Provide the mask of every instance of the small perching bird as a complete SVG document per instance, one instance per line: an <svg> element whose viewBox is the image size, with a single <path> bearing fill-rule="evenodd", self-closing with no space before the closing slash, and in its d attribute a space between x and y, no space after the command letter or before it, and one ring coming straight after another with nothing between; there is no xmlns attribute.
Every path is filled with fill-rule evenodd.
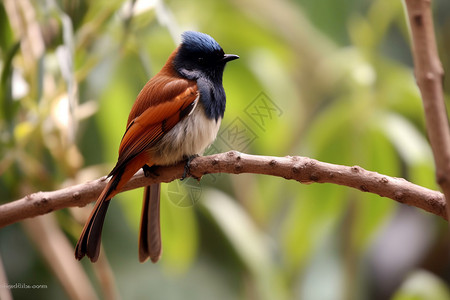
<svg viewBox="0 0 450 300"><path fill-rule="evenodd" d="M204 150L215 140L225 110L226 98L222 82L223 73L226 63L239 58L236 54L225 54L219 44L207 34L191 31L187 31L182 34L182 42L170 56L160 72L148 81L139 94L130 112L125 133L120 144L117 164L109 174L110 180L99 197L85 225L75 249L75 257L79 260L86 255L93 262L97 261L100 250L102 227L110 201L141 167L147 173L155 166L172 165L184 160L203 154ZM140 228L139 247L139 260L143 262L150 258L154 262L158 261L162 252L160 228L160 183L145 187Z"/></svg>

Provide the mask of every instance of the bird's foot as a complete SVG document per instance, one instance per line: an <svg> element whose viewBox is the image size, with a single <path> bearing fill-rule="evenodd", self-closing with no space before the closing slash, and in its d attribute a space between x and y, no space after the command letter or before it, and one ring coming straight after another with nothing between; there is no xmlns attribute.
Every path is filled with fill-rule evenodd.
<svg viewBox="0 0 450 300"><path fill-rule="evenodd" d="M191 161L200 156L197 154L189 156L186 159L186 163L184 167L184 171L182 176L181 179L182 180L183 180L187 177L192 177L198 180L201 179L197 177L192 175L190 172L190 167Z"/></svg>
<svg viewBox="0 0 450 300"><path fill-rule="evenodd" d="M145 177L157 177L160 175L156 172L158 168L159 167L155 165L149 166L147 164L142 167Z"/></svg>

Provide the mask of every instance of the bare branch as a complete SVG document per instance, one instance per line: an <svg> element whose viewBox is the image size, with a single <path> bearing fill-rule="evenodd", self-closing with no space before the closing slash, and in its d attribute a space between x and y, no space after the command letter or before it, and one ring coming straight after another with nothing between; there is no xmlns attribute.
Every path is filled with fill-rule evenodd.
<svg viewBox="0 0 450 300"><path fill-rule="evenodd" d="M203 157L198 157L191 162L191 175L199 178L206 174L213 173L229 173L233 174L250 173L276 176L306 184L315 183L331 183L346 186L392 199L398 202L417 207L447 219L445 200L443 194L411 183L401 178L396 178L365 170L358 166L343 166L322 162L306 157L277 157L250 155L233 151ZM82 206L96 200L106 183L105 177L93 181L51 192L39 192L0 206L0 228L24 219L48 213L55 210L67 207ZM184 163L173 166L158 169L159 176L154 178L146 178L142 171L138 172L123 189L123 191L141 187L158 182L169 182L181 178L184 170Z"/></svg>
<svg viewBox="0 0 450 300"><path fill-rule="evenodd" d="M436 178L446 197L447 201L447 214L450 214L450 129L444 99L442 83L444 72L439 57L436 44L431 8L431 0L405 0L412 37L414 64L417 83L421 92L424 107L427 131L434 157L436 169Z"/></svg>

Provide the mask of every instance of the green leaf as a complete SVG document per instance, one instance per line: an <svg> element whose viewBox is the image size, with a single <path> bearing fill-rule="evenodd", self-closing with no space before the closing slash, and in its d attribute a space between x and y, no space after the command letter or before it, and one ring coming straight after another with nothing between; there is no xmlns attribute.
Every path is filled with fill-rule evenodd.
<svg viewBox="0 0 450 300"><path fill-rule="evenodd" d="M346 208L347 201L345 196L348 194L345 187L335 185L321 184L314 184L307 186L298 186L296 189L296 196L282 225L281 232L281 241L283 248L285 263L288 271L294 273L303 268L308 260L314 253L320 243L328 236Z"/></svg>
<svg viewBox="0 0 450 300"><path fill-rule="evenodd" d="M430 272L423 270L418 270L413 273L407 277L403 283L394 295L392 299L395 300L446 300L450 299L450 291L446 283L441 279L434 274Z"/></svg>
<svg viewBox="0 0 450 300"><path fill-rule="evenodd" d="M7 122L11 122L15 114L14 112L18 105L15 105L12 96L12 77L13 69L12 62L15 56L18 52L20 48L20 42L15 43L4 56L3 67L1 74L1 80L0 85L2 93L0 93L1 108L2 116Z"/></svg>
<svg viewBox="0 0 450 300"><path fill-rule="evenodd" d="M240 206L227 195L217 190L206 190L204 201L201 202L202 206L217 224L224 234L243 263L251 273L256 282L259 299L286 299L285 288L276 271L273 264L270 251L271 247L271 241L264 233L259 230L250 217Z"/></svg>
<svg viewBox="0 0 450 300"><path fill-rule="evenodd" d="M408 168L408 174L412 182L429 188L436 189L435 177L434 173L432 153L429 144L425 138L409 120L398 114L394 113L385 113L380 119L378 123L380 128L391 142Z"/></svg>
<svg viewBox="0 0 450 300"><path fill-rule="evenodd" d="M356 191L352 193L353 203L355 211L352 226L352 241L357 253L363 253L370 245L375 235L395 209L396 203L392 200L369 193L362 193ZM368 130L363 134L359 144L363 148L359 151L362 152L362 164L366 169L391 176L399 176L400 172L400 166L398 163L398 156L392 144L383 131L377 127L383 121L379 119L380 114L373 114L372 119L367 121Z"/></svg>
<svg viewBox="0 0 450 300"><path fill-rule="evenodd" d="M14 39L14 35L10 25L8 16L6 13L3 1L0 4L0 49L8 49L12 46Z"/></svg>
<svg viewBox="0 0 450 300"><path fill-rule="evenodd" d="M194 209L191 205L190 207L176 205L171 197L168 193L169 184L162 184L161 214L161 218L163 253L163 264L171 271L177 273L183 273L188 272L189 267L194 263L198 248L198 235L197 222ZM188 188L181 185L183 190L179 190L180 193L189 194Z"/></svg>

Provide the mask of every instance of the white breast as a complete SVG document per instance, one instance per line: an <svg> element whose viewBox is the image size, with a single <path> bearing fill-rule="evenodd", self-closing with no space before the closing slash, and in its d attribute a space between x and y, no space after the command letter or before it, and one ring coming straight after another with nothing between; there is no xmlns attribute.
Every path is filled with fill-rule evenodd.
<svg viewBox="0 0 450 300"><path fill-rule="evenodd" d="M150 150L152 153L152 162L157 165L171 165L181 161L187 157L197 154L201 156L206 149L215 139L219 129L221 121L221 119L216 120L207 118L204 111L203 105L199 102L191 113L168 132L164 136L158 143L158 145Z"/></svg>

